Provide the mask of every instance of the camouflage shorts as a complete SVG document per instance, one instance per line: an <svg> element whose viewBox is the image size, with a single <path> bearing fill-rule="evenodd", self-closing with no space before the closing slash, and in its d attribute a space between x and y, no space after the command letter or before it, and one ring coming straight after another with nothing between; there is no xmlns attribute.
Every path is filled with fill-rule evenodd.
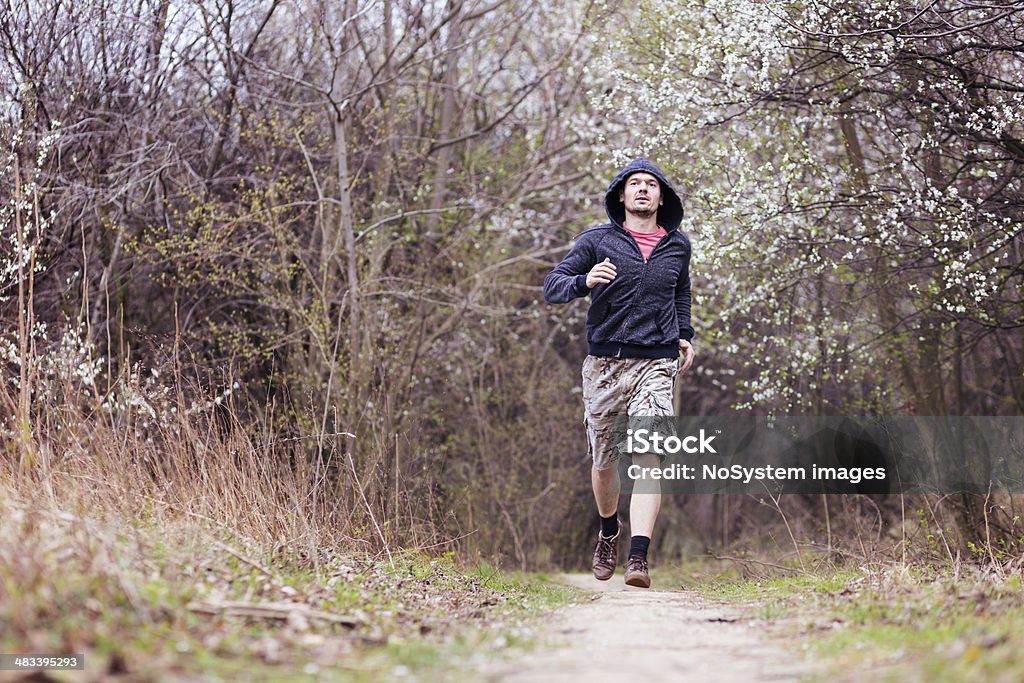
<svg viewBox="0 0 1024 683"><path fill-rule="evenodd" d="M588 451L596 468L606 469L619 459L621 449L617 441L624 438L625 416L671 416L673 412L673 385L679 361L675 359L658 359L603 357L588 355L584 361L582 371L583 382L584 416L588 440Z"/></svg>

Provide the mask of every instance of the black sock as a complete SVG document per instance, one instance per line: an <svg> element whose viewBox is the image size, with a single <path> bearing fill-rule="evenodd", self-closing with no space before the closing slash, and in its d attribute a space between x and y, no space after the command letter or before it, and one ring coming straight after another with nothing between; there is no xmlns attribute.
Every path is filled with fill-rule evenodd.
<svg viewBox="0 0 1024 683"><path fill-rule="evenodd" d="M619 525L617 513L613 513L610 517L601 517L601 535L606 538L611 538L617 534L619 530Z"/></svg>
<svg viewBox="0 0 1024 683"><path fill-rule="evenodd" d="M650 542L650 538L645 536L632 536L630 546L629 557L638 557L646 561Z"/></svg>

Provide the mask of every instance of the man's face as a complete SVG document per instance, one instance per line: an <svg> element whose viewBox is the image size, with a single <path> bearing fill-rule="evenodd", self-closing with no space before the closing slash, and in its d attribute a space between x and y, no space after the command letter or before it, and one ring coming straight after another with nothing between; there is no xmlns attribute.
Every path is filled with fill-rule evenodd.
<svg viewBox="0 0 1024 683"><path fill-rule="evenodd" d="M662 204L661 188L658 179L652 174L640 172L632 174L627 178L623 187L619 194L619 200L624 203L626 212L645 219L655 215L658 209Z"/></svg>

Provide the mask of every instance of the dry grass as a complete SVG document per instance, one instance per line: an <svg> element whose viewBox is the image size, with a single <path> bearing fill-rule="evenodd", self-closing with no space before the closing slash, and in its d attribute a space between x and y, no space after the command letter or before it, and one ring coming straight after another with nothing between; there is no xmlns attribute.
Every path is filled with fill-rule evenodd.
<svg viewBox="0 0 1024 683"><path fill-rule="evenodd" d="M376 679L380 669L395 666L402 651L388 651L387 644L412 638L427 666L440 666L445 658L430 654L471 623L481 639L493 629L507 626L494 617L523 608L531 592L491 572L465 573L448 560L403 554L388 559L345 551L337 545L320 548L317 562L279 550L277 554L253 539L164 505L154 505L152 514L130 517L108 499L103 506L81 481L59 502L6 484L0 487L0 532L6 540L0 549L0 621L6 626L0 636L0 652L86 655L88 681L126 676L126 680L226 679L243 670L247 680L278 680L329 673L328 680Z"/></svg>
<svg viewBox="0 0 1024 683"><path fill-rule="evenodd" d="M383 518L356 489L357 470L332 467L344 457L343 440L323 436L315 449L270 433L255 441L228 396L207 401L132 374L102 394L68 376L38 380L29 412L20 411L18 397L0 389L0 403L8 415L0 455L0 614L0 652L86 653L90 679L124 674L131 678L228 677L234 668L245 668L248 678L272 680L348 660L348 675L360 677L358 652L402 634L446 634L468 621L490 621L496 608L525 594L520 589L459 571L451 562L395 549L401 544L435 545L433 536Z"/></svg>

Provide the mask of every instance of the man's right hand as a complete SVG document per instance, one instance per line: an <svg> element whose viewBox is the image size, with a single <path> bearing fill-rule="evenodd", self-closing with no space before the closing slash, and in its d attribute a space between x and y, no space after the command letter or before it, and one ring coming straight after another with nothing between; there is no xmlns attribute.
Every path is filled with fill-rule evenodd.
<svg viewBox="0 0 1024 683"><path fill-rule="evenodd" d="M591 269L587 275L586 282L587 287L592 289L598 284L607 284L616 278L616 268L609 258L605 258L605 260L597 264Z"/></svg>

